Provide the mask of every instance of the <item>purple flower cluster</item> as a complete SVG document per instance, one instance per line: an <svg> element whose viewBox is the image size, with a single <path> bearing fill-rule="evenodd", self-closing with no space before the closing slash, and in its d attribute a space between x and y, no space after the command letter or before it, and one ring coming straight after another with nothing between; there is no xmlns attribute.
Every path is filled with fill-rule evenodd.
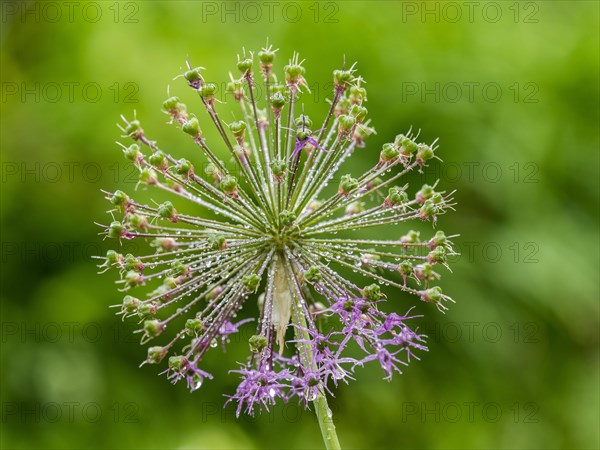
<svg viewBox="0 0 600 450"><path fill-rule="evenodd" d="M256 358L252 357L250 363L232 372L240 374L242 379L235 394L229 397L228 401L237 401L237 415L243 412L253 415L256 407L266 409L280 399L286 402L294 398L306 406L320 395L334 395L327 385L331 382L336 388L340 381L349 382L356 367L371 361L378 361L386 375L385 379L390 380L395 372L401 373L400 366L407 365L411 358L417 358L414 349L427 351L424 335L419 335L408 327L405 322L418 316L401 316L395 313L385 313L377 308L377 302L362 298L340 298L328 308L319 313L325 316L335 316L341 323L342 329L323 334L311 323L307 328L295 327L299 339L288 341L297 344L299 351L290 359L277 354L271 346L267 346ZM353 341L360 351L352 352L348 347ZM346 356L346 353L363 353L358 358Z"/></svg>

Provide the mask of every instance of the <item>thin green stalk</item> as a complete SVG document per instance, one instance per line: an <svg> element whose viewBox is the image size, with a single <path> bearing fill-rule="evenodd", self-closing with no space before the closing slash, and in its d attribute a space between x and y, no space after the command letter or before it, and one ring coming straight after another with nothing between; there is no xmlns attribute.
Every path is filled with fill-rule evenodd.
<svg viewBox="0 0 600 450"><path fill-rule="evenodd" d="M330 450L341 449L341 447L338 439L334 422L331 410L328 405L328 403L325 395L319 395L313 402L326 449Z"/></svg>
<svg viewBox="0 0 600 450"><path fill-rule="evenodd" d="M321 389L321 392L313 402L315 408L315 412L323 438L324 443L327 450L339 450L341 447L338 439L331 409L329 407L325 393ZM300 332L300 330L307 330L307 325L306 318L304 314L297 311L302 308L297 292L291 288L289 278L295 276L291 273L292 269L291 265L288 261L287 266L287 272L288 286L286 287L294 299L295 307L295 318L300 328L296 328L297 340L305 340L309 339L308 333L305 331ZM302 359L305 359L306 366L316 369L310 345L297 343L299 354ZM285 270L285 268L280 266L278 270Z"/></svg>

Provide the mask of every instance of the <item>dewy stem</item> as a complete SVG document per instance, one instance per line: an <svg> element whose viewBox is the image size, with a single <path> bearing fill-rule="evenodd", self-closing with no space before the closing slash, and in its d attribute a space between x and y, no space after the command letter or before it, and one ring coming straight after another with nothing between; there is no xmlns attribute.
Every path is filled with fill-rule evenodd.
<svg viewBox="0 0 600 450"><path fill-rule="evenodd" d="M315 409L315 413L317 417L325 446L326 450L340 450L341 447L338 439L331 409L329 407L325 393L322 390L313 402ZM296 339L303 342L309 338L308 332L299 330L307 330L307 325L306 318L302 312L296 293L291 287L287 277L278 278L276 274L275 279L279 280L279 289L286 289L289 291L290 297L296 303L296 314L290 314L296 323L300 327L296 327ZM314 364L312 350L309 345L298 342L297 346L300 358L305 359L305 364L309 367L313 368ZM281 260L284 255L279 255L277 270L282 271L286 270L284 265ZM295 275L288 273L288 277ZM287 286L280 286L285 283ZM276 284L276 292L278 288Z"/></svg>
<svg viewBox="0 0 600 450"><path fill-rule="evenodd" d="M331 409L330 409L325 395L321 393L313 402L325 445L326 449L330 450L341 449L333 420Z"/></svg>

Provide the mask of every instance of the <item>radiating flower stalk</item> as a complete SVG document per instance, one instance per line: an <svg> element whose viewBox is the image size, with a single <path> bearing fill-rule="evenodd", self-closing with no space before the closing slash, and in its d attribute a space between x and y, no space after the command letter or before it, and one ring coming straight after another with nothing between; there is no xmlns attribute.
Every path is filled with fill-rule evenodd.
<svg viewBox="0 0 600 450"><path fill-rule="evenodd" d="M199 150L194 162L176 158L143 129L138 118L123 119L123 154L139 168L139 188L165 192L172 200L157 204L140 204L123 191L105 192L114 220L101 231L109 238L146 240L155 249L142 256L108 251L100 268L119 270L121 290L127 292L117 313L140 320L141 344L151 343L144 364L158 364L167 358L166 376L174 383L183 379L192 391L214 376L202 368L202 359L209 350L227 344L243 325L253 320L256 330L248 340L249 358L234 371L242 380L227 401L237 403L237 412L250 414L279 402L298 401L307 407L313 402L327 448L339 447L326 396L341 382L352 380L356 369L371 361L379 363L387 380L425 348L425 337L409 327L410 308L399 304L404 298L388 302L408 313L383 312L386 298L381 286L390 286L444 311L450 298L434 285L439 277L436 267L447 266L447 256L454 254L450 238L440 230L423 238L409 227L410 222L432 222L453 207L451 195L426 184L411 194L402 178L436 158L436 143L424 144L410 130L384 145L378 155L364 149L366 139L375 132L367 118L365 81L356 75L355 67L335 69L329 110L319 124L303 113L302 95L308 91L303 62L296 53L283 69L283 78L272 72L276 51L268 47L255 54L238 57L239 79L231 75L226 94L240 106L237 120L224 123L216 85L205 81L202 67L188 67L181 77L199 97L200 111L196 117L176 96L162 103L171 124L186 133ZM372 166L359 176L341 173L344 164L357 150L374 154ZM387 239L361 238L360 230L392 224L402 231ZM213 142L203 136L201 125L215 127L220 139ZM244 305L256 319L237 320L237 315ZM328 193L327 185L337 184L337 190ZM212 214L197 214L206 209Z"/></svg>

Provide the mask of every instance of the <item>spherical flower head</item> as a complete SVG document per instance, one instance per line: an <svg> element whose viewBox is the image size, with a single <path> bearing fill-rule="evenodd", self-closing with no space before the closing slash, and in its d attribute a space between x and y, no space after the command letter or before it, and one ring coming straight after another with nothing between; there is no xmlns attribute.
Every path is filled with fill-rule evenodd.
<svg viewBox="0 0 600 450"><path fill-rule="evenodd" d="M376 153L363 173L341 173L350 158L375 133L364 105L367 99L363 79L357 76L355 66L334 70L330 104L322 118L307 117L300 96L307 87L306 68L296 52L277 76L274 50L269 46L257 53L264 87L257 89L253 75L254 54L244 52L236 64L242 78L230 80L226 89L239 109L229 124L222 123L216 83L205 83L201 68L188 67L181 77L200 99L207 112L191 111L174 95L163 101L162 109L170 118L169 124L189 139L199 155L189 159L171 154L148 136L139 119L123 119L122 134L129 142L121 145L124 156L140 171L137 189L152 191L153 202L139 202L131 191L105 192L112 217L101 233L119 245L125 240L137 240L146 251L131 253L111 250L101 258L100 271L116 269L120 290L125 291L117 313L140 322L141 343L149 345L143 364L167 364L163 372L173 383L183 380L194 391L214 376L202 368L205 353L225 351L233 335L246 328L255 328L247 336L248 359L231 371L242 379L235 392L227 395L237 406L237 414L253 412L293 398L305 406L327 395L341 382L350 382L365 363L380 364L384 378L389 379L425 349L424 337L409 328L413 315L391 312L410 298L444 311L451 299L436 285L452 254L452 235L422 231L454 207L451 196L435 184L412 188L402 182L411 171L418 170L436 158L437 145L420 142L411 131L399 134ZM364 238L361 231L391 225L398 230L392 237ZM214 126L219 139L204 137L201 127ZM421 232L410 229L410 223L420 224ZM337 186L332 193L326 186Z"/></svg>

